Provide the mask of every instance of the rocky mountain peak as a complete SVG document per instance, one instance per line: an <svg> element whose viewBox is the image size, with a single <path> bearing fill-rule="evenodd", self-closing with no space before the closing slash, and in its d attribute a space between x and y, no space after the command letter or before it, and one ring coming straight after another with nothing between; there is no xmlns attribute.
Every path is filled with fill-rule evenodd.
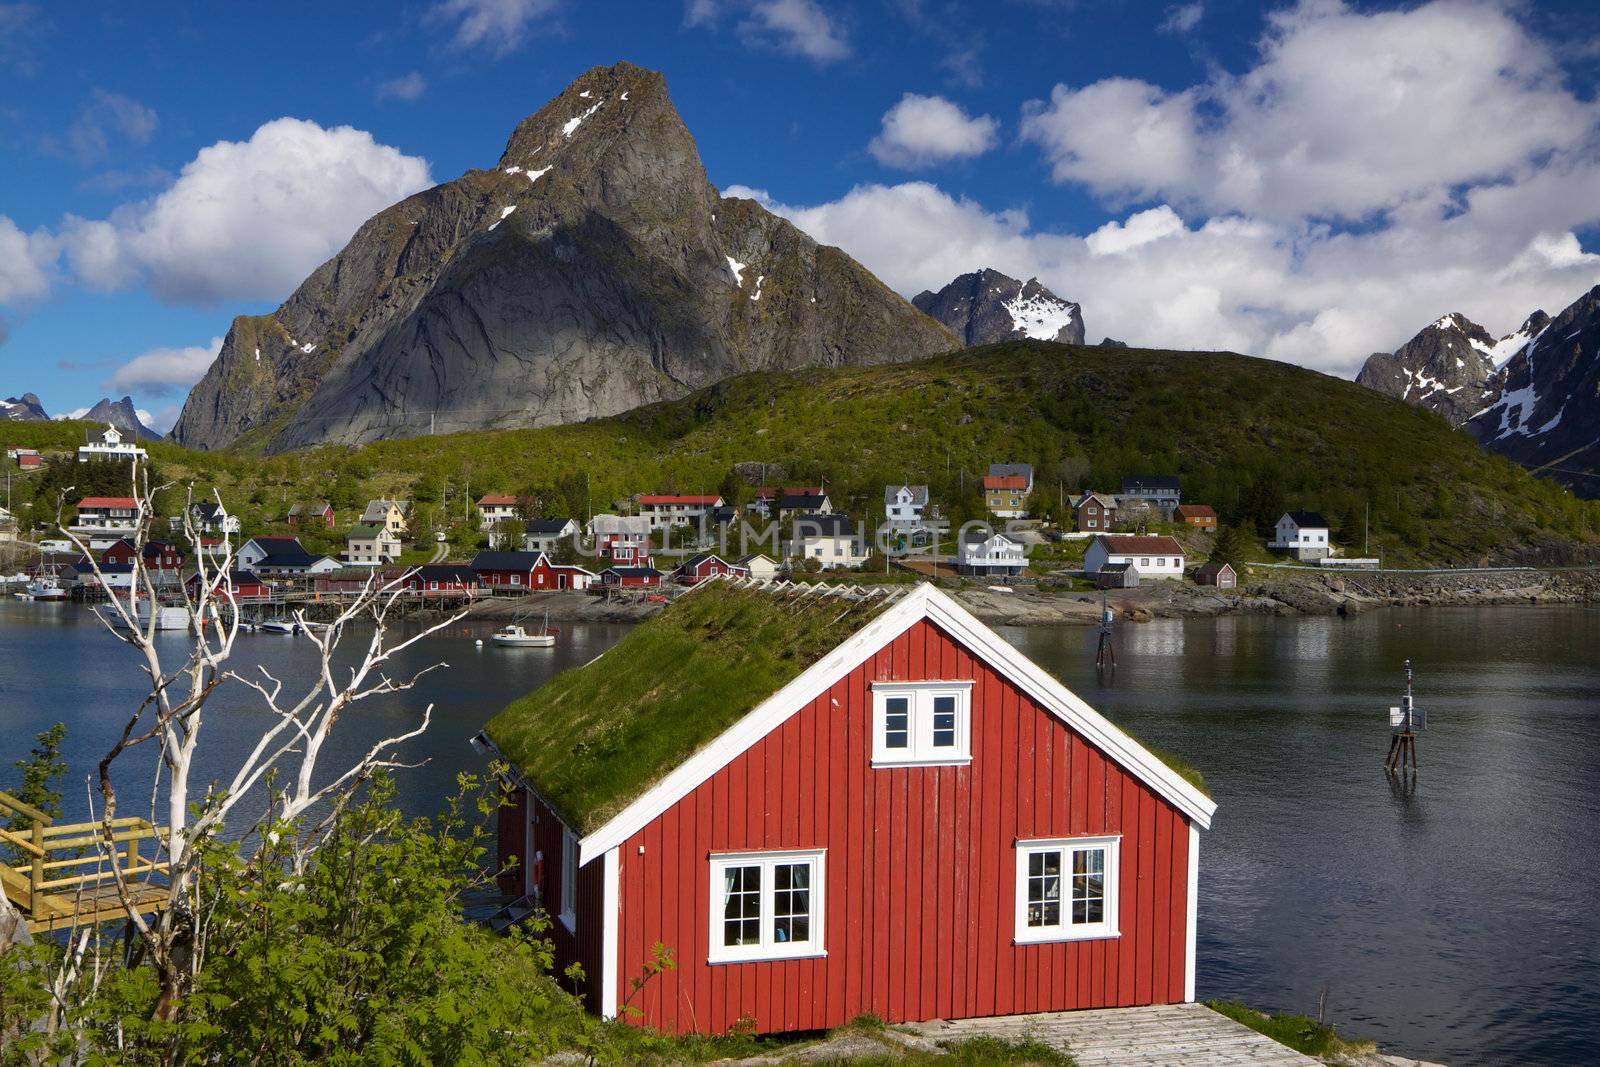
<svg viewBox="0 0 1600 1067"><path fill-rule="evenodd" d="M992 268L961 275L937 292L925 291L912 299L914 305L952 330L969 346L1028 338L1083 345L1085 336L1080 305L1056 296L1035 277L1023 283Z"/></svg>
<svg viewBox="0 0 1600 1067"><path fill-rule="evenodd" d="M108 398L102 398L81 417L82 421L114 426L127 437L148 440L161 440L163 435L142 423L131 397L125 396L116 402Z"/></svg>
<svg viewBox="0 0 1600 1067"><path fill-rule="evenodd" d="M1393 353L1373 353L1367 360L1356 379L1359 384L1437 412L1458 425L1480 409L1492 392L1491 384L1502 349L1513 342L1515 333L1497 341L1488 331L1459 312L1449 313L1434 321Z"/></svg>
<svg viewBox="0 0 1600 1067"><path fill-rule="evenodd" d="M8 397L0 401L0 421L48 421L49 417L46 413L38 396L31 392L27 392L18 397Z"/></svg>
<svg viewBox="0 0 1600 1067"><path fill-rule="evenodd" d="M409 198L369 219L342 252L314 272L273 315L236 318L215 364L191 393L173 435L187 445L219 448L238 441L278 450L331 441L353 443L387 437L580 421L686 393L739 371L904 360L951 349L956 340L839 250L822 246L752 201L722 198L709 180L660 73L621 63L590 70L517 126L493 170L475 170Z"/></svg>

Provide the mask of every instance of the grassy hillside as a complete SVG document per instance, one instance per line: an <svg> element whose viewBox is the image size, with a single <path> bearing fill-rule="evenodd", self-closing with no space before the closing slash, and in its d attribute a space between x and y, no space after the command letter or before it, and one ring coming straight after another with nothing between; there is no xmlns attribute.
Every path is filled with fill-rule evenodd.
<svg viewBox="0 0 1600 1067"><path fill-rule="evenodd" d="M976 483L992 460L1034 463L1044 510L1059 510L1058 494L1089 487L1114 491L1124 474L1178 473L1188 500L1212 503L1226 522L1265 527L1288 507L1321 510L1335 523L1335 540L1359 554L1366 524L1370 551L1394 562L1464 562L1518 557L1531 544L1593 547L1600 539L1600 504L1582 501L1484 450L1438 417L1347 382L1277 362L1225 354L1106 349L1023 342L976 349L915 363L740 376L682 399L579 425L418 438L263 458L236 452L209 455L158 443L151 451L164 476L218 486L229 506L257 523L277 517L297 497L328 497L343 512L380 493L418 500L424 522L461 520L468 496L562 486L560 497L606 511L619 499L640 491L731 491L733 463L779 464L788 483L826 480L835 500L858 514L881 515L885 482L926 482L957 519L980 512ZM47 449L72 447L82 436L73 424L0 424L0 440Z"/></svg>

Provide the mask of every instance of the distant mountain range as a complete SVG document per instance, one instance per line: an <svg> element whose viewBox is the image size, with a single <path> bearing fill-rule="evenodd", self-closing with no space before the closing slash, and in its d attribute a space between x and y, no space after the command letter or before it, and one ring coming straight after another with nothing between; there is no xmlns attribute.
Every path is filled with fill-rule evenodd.
<svg viewBox="0 0 1600 1067"><path fill-rule="evenodd" d="M84 421L113 425L126 436L147 440L162 440L164 435L146 426L140 419L131 397L126 396L114 402L108 398L101 399L79 418Z"/></svg>
<svg viewBox="0 0 1600 1067"><path fill-rule="evenodd" d="M683 394L743 371L904 361L956 348L958 340L837 248L822 246L754 201L721 197L707 178L696 148L658 73L623 63L590 70L517 126L494 169L475 170L411 197L369 219L340 253L315 271L274 314L235 318L218 357L188 398L172 436L187 447L219 448L238 443L278 452L323 442L351 443L440 432L577 422Z"/></svg>
<svg viewBox="0 0 1600 1067"><path fill-rule="evenodd" d="M946 326L969 347L1014 340L1033 339L1083 345L1086 336L1080 305L1057 296L1034 277L1024 283L991 268L961 275L937 292L925 291L913 298L912 304Z"/></svg>
<svg viewBox="0 0 1600 1067"><path fill-rule="evenodd" d="M0 402L0 421L48 421L49 417L42 406L40 400L36 394L29 392L20 397L9 397Z"/></svg>
<svg viewBox="0 0 1600 1067"><path fill-rule="evenodd" d="M1600 286L1596 286L1552 319L1543 311L1534 311L1518 330L1497 340L1458 312L1434 322L1395 352L1370 355L1357 378L1358 383L1437 412L1466 429L1486 447L1567 484L1584 496L1600 496Z"/></svg>

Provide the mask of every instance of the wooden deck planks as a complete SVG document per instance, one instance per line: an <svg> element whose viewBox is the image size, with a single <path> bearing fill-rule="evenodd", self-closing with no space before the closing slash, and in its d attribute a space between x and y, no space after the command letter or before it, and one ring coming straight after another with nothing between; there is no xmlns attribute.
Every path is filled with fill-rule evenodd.
<svg viewBox="0 0 1600 1067"><path fill-rule="evenodd" d="M917 1024L909 1028L927 1037L943 1041L986 1036L1017 1040L1030 1039L1071 1053L1082 1067L1315 1067L1317 1062L1199 1004L1192 1003L941 1021Z"/></svg>

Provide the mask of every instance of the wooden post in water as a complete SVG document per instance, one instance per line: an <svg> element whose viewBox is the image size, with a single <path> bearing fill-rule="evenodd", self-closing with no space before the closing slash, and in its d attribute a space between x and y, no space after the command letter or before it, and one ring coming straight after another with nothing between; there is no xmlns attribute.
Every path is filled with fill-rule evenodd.
<svg viewBox="0 0 1600 1067"><path fill-rule="evenodd" d="M1114 647L1112 640L1112 626L1114 614L1108 606L1106 593L1102 590L1101 617L1095 661L1097 671L1102 672L1109 670L1114 672L1116 664Z"/></svg>
<svg viewBox="0 0 1600 1067"><path fill-rule="evenodd" d="M1391 728L1395 728L1385 765L1388 772L1412 773L1417 769L1416 746L1416 730L1425 728L1425 715L1421 709L1416 707L1413 696L1413 673L1409 658L1405 661L1406 687L1401 706L1389 708Z"/></svg>

